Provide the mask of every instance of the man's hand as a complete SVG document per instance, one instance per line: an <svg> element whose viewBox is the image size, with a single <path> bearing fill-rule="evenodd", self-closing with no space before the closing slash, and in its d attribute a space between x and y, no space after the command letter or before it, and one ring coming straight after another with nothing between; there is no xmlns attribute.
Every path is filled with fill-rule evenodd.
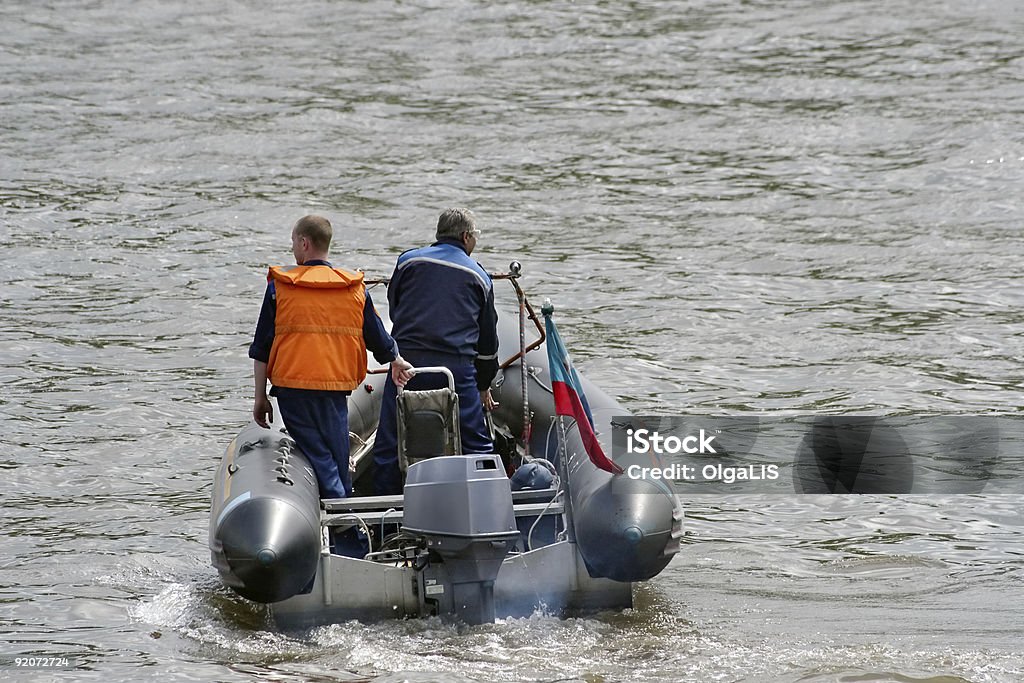
<svg viewBox="0 0 1024 683"><path fill-rule="evenodd" d="M267 363L254 359L253 364L254 386L254 401L252 413L254 422L267 429L274 420L273 408L267 393Z"/></svg>
<svg viewBox="0 0 1024 683"><path fill-rule="evenodd" d="M273 408L268 396L264 393L255 397L252 414L255 421L261 426L268 429L274 418Z"/></svg>
<svg viewBox="0 0 1024 683"><path fill-rule="evenodd" d="M399 356L390 363L392 379L396 386L404 388L410 379L411 380L415 373L412 365Z"/></svg>
<svg viewBox="0 0 1024 683"><path fill-rule="evenodd" d="M487 389L480 392L480 398L484 411L489 412L499 405L493 398L489 389Z"/></svg>

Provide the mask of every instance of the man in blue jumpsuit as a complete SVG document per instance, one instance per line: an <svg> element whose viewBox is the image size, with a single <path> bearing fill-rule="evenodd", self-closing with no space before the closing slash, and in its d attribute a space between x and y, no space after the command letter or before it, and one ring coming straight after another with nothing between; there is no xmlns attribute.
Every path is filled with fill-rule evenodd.
<svg viewBox="0 0 1024 683"><path fill-rule="evenodd" d="M301 388L275 385L269 394L275 396L286 428L315 471L321 498L342 498L352 495L352 484L349 469L349 436L347 401L350 391ZM278 293L272 276L267 286L249 355L254 361L255 393L252 418L266 428L273 419L273 410L267 394L268 369L279 321ZM402 359L395 341L386 331L358 274L354 279L360 291L366 298L360 310L352 311L355 326L361 317L361 339L379 363L392 363L388 382L404 382L410 377L409 364ZM298 267L324 267L335 270L327 260L332 231L329 221L321 216L305 216L292 229L292 251ZM297 363L314 375L315 380L328 379L320 368L335 365L322 357L323 342L317 343L315 334L311 341L299 341L294 353L305 354ZM304 294L309 302L297 315L308 316L316 313L316 303L327 297L321 310L332 311L330 301L337 298L336 289L316 288ZM357 348L355 357L344 359L360 379L365 373L365 351ZM275 372L272 366L269 371L271 382L275 382ZM357 326L350 334L359 335ZM281 384L296 384L282 379Z"/></svg>
<svg viewBox="0 0 1024 683"><path fill-rule="evenodd" d="M492 281L479 263L470 258L480 234L471 211L459 208L444 210L438 221L435 242L430 246L408 251L399 256L388 290L393 337L401 349L403 357L415 367L445 366L453 372L458 399L463 453L493 453L493 446L483 413L495 407L488 388L498 370L496 316ZM374 450L376 494L381 495L402 493L402 478L397 457L396 386L389 376L385 384L379 425ZM413 377L406 386L411 390L439 388L445 384L445 378L435 374Z"/></svg>

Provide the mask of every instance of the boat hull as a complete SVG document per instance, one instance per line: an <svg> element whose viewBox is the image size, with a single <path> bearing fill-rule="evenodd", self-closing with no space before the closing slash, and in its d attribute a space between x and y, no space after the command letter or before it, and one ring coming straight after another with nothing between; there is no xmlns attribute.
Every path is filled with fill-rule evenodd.
<svg viewBox="0 0 1024 683"><path fill-rule="evenodd" d="M279 425L269 430L250 423L230 445L215 479L209 539L213 563L226 585L248 599L270 604L275 621L282 627L314 625L349 619L371 620L428 616L442 610L436 594L454 565L426 543L416 557L359 559L332 554L329 531L358 525L366 530L393 529L404 522L404 498L363 496L329 501L319 501L313 471ZM499 405L492 415L496 427L513 442L522 440L525 424L529 425L529 456L550 461L563 478L563 490L515 492L508 515L515 520L507 556L494 558L496 577L480 577L480 594L493 602L468 620L528 614L539 608L556 614L631 606L631 584L657 576L679 549L683 517L675 494L659 482L637 481L599 469L589 460L574 422L556 419L544 345L526 354L528 421L524 416L521 366L518 360L500 371L492 392ZM373 373L349 398L353 474L355 492L368 492L372 479L372 445L385 375ZM612 429L624 428L629 414L612 398L583 378L599 437L610 454ZM501 348L519 348L519 335L514 320L499 320Z"/></svg>

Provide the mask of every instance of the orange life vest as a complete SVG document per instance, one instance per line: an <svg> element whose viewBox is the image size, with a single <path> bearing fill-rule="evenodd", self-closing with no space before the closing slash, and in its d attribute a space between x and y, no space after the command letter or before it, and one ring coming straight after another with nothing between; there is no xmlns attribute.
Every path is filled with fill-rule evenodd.
<svg viewBox="0 0 1024 683"><path fill-rule="evenodd" d="M366 295L362 275L323 265L306 266L272 267L267 278L274 282L276 293L275 333L268 363L268 376L272 384L279 387L339 391L351 391L361 383L366 373L366 348L363 336L363 313Z"/></svg>

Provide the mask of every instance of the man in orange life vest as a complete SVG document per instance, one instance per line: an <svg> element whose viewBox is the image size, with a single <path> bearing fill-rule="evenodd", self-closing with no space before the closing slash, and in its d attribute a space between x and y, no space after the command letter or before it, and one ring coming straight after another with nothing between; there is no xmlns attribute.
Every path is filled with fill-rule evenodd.
<svg viewBox="0 0 1024 683"><path fill-rule="evenodd" d="M391 363L391 381L402 386L411 378L411 365L402 359L394 339L386 331L363 284L363 276L333 267L327 259L332 233L330 222L322 216L308 215L296 222L291 235L295 267L272 267L249 356L254 360L255 396L252 415L256 422L265 428L274 417L267 391L268 378L288 432L315 470L321 498L340 498L352 495L352 485L349 469L349 441L347 396L365 379L367 348L379 363Z"/></svg>

